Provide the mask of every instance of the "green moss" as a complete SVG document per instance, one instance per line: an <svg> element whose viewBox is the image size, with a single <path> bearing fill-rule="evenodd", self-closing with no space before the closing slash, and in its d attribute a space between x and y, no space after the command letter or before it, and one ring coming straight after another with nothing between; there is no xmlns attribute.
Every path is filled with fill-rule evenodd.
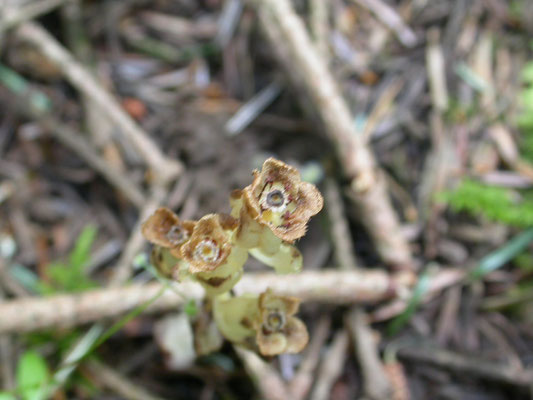
<svg viewBox="0 0 533 400"><path fill-rule="evenodd" d="M442 193L439 198L448 204L454 211L465 211L474 215L484 217L492 221L499 222L518 227L524 227L533 226L533 193L530 191L525 191L520 195L508 189L499 187L486 185L466 178L454 191Z"/></svg>

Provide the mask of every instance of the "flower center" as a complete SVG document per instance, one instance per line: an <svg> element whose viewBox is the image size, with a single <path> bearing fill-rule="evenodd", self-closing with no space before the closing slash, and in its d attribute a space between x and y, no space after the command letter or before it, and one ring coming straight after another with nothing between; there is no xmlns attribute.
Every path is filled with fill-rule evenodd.
<svg viewBox="0 0 533 400"><path fill-rule="evenodd" d="M269 192L266 200L269 205L275 207L277 207L282 206L285 200L283 193L279 190L274 190L270 192Z"/></svg>
<svg viewBox="0 0 533 400"><path fill-rule="evenodd" d="M265 323L266 327L270 330L274 331L278 331L284 327L285 323L285 315L277 311L273 311L268 314Z"/></svg>
<svg viewBox="0 0 533 400"><path fill-rule="evenodd" d="M195 258L207 263L213 263L219 258L220 250L215 241L208 239L204 239L196 246L194 254Z"/></svg>
<svg viewBox="0 0 533 400"><path fill-rule="evenodd" d="M189 236L187 231L181 227L177 225L173 225L170 229L166 235L167 239L172 243L175 245L179 245L184 243L187 239L188 241Z"/></svg>
<svg viewBox="0 0 533 400"><path fill-rule="evenodd" d="M284 192L279 189L274 189L267 193L268 194L264 197L263 204L264 207L274 212L283 212L287 206L288 202Z"/></svg>

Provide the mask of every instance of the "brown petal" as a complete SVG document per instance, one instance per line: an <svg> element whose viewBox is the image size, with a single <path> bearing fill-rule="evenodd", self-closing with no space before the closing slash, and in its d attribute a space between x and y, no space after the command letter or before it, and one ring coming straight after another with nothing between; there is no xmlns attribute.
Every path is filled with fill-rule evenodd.
<svg viewBox="0 0 533 400"><path fill-rule="evenodd" d="M256 335L256 341L259 348L260 353L265 356L272 356L280 354L286 351L287 343L287 338L282 332L266 334L260 329Z"/></svg>
<svg viewBox="0 0 533 400"><path fill-rule="evenodd" d="M200 219L196 224L190 239L182 248L181 251L182 257L191 264L190 268L191 272L212 271L225 262L231 251L232 246L227 235L221 225L218 214L208 214ZM202 248L211 249L215 252L211 255L207 255L203 258L200 252ZM212 260L208 259L212 256Z"/></svg>
<svg viewBox="0 0 533 400"><path fill-rule="evenodd" d="M177 215L167 208L162 207L156 210L143 224L141 228L141 231L144 237L150 242L163 247L176 249L186 242L192 233L195 223L192 221L180 221ZM179 254L172 253L176 256L179 256Z"/></svg>
<svg viewBox="0 0 533 400"><path fill-rule="evenodd" d="M299 196L302 201L302 210L304 210L306 217L309 218L317 214L323 207L323 198L321 194L318 190L315 185L307 182L301 182L299 186Z"/></svg>
<svg viewBox="0 0 533 400"><path fill-rule="evenodd" d="M288 317L294 315L298 310L300 302L300 299L290 296L279 296L274 294L270 288L263 293L259 296L259 307L262 313L264 312L268 312L268 310L278 310L284 313Z"/></svg>
<svg viewBox="0 0 533 400"><path fill-rule="evenodd" d="M294 168L278 160L271 158L264 162L262 172L254 171L254 179L251 185L245 188L242 193L243 205L241 213L246 213L258 222L269 227L276 236L288 242L292 242L305 235L309 218L318 213L323 208L323 198L315 186L306 182L301 182L299 172ZM264 205L264 200L260 203L261 196L265 197L264 190L270 183L279 186L273 191L282 192L284 196L292 198L290 212L287 208L287 216L280 217L283 211L278 211L277 218L281 218L281 222L273 222L271 218L276 211L272 208L265 210ZM235 193L236 198L240 193Z"/></svg>
<svg viewBox="0 0 533 400"><path fill-rule="evenodd" d="M290 353L297 353L304 349L308 342L309 338L308 332L306 327L304 323L299 319L294 317L290 317L287 322L284 331L287 340L287 344L285 352Z"/></svg>
<svg viewBox="0 0 533 400"><path fill-rule="evenodd" d="M261 174L262 176L270 178L274 180L285 180L293 182L294 181L295 183L300 180L300 175L297 169L279 160L275 159L271 157L266 160L263 164Z"/></svg>

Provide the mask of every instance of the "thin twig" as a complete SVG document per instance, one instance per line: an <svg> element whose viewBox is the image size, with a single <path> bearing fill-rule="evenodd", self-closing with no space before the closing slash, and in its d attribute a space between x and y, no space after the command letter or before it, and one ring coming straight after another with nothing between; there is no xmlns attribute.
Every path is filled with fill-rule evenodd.
<svg viewBox="0 0 533 400"><path fill-rule="evenodd" d="M331 226L331 234L335 257L341 269L346 271L351 270L357 267L357 263L353 247L353 242L345 212L344 205L341 193L337 184L332 178L327 178L325 185L325 201L327 212Z"/></svg>
<svg viewBox="0 0 533 400"><path fill-rule="evenodd" d="M106 113L109 119L121 128L121 132L128 138L145 160L148 166L152 168L157 178L164 182L174 179L182 170L182 164L175 160L167 159L148 135L132 119L120 106L116 101L82 65L73 58L71 54L44 29L36 23L26 22L15 30L17 37L36 46L39 51L59 67L69 82L84 94L92 99L99 107L102 113Z"/></svg>
<svg viewBox="0 0 533 400"><path fill-rule="evenodd" d="M423 297L422 302L426 303L438 295L445 289L453 286L463 281L466 276L466 271L461 269L448 269L440 271L437 275L432 275L426 292ZM370 315L370 322L378 322L387 320L402 313L408 307L408 300L404 298L396 299L391 302L380 307L373 311Z"/></svg>
<svg viewBox="0 0 533 400"><path fill-rule="evenodd" d="M135 257L142 249L146 241L141 232L141 224L154 212L157 207L161 205L167 194L167 189L156 184L153 188L151 196L142 207L136 225L133 229L129 239L125 246L117 263L113 270L113 275L109 284L111 286L117 286L126 282L131 275L132 269L132 264Z"/></svg>
<svg viewBox="0 0 533 400"><path fill-rule="evenodd" d="M417 37L410 27L406 25L398 13L390 6L382 0L351 0L368 9L380 20L394 32L400 42L407 47L411 47L415 45L417 41Z"/></svg>
<svg viewBox="0 0 533 400"><path fill-rule="evenodd" d="M254 120L278 97L282 90L281 86L278 82L274 81L259 92L241 107L226 123L224 128L228 135L229 136L235 136L241 132Z"/></svg>
<svg viewBox="0 0 533 400"><path fill-rule="evenodd" d="M440 111L445 111L448 106L448 93L446 80L444 55L442 47L440 43L440 33L438 29L434 28L428 32L428 41L429 43L426 50L426 59L428 78L433 107Z"/></svg>
<svg viewBox="0 0 533 400"><path fill-rule="evenodd" d="M164 400L160 397L155 396L136 383L128 379L109 366L99 361L93 360L87 362L83 365L93 377L96 382L108 388L123 398L129 400Z"/></svg>
<svg viewBox="0 0 533 400"><path fill-rule="evenodd" d="M243 363L245 368L255 384L263 399L268 400L285 400L291 398L287 386L275 369L264 361L255 353L238 346L234 346L235 351Z"/></svg>
<svg viewBox="0 0 533 400"><path fill-rule="evenodd" d="M118 316L132 310L154 297L162 289L162 284L158 282L142 285L138 284L125 287L100 289L74 294L57 295L45 298L23 298L0 304L0 333L13 332L24 332L55 327L69 327ZM396 275L390 275L382 270L338 272L334 270L316 271L308 271L295 275L278 275L271 273L245 274L234 290L238 293L262 293L269 287L276 293L298 297L305 301L320 302L336 304L366 303L370 304L382 301L406 290L406 282ZM148 308L146 312L157 312L175 309L190 299L203 299L204 292L200 285L193 282L184 282L175 286L174 290L168 290ZM449 273L448 269L440 273Z"/></svg>
<svg viewBox="0 0 533 400"><path fill-rule="evenodd" d="M289 388L294 400L301 400L307 398L314 381L315 370L321 358L322 349L328 337L331 330L331 316L325 313L318 321L316 326L311 335L311 340L305 350L302 361L294 378L290 381Z"/></svg>
<svg viewBox="0 0 533 400"><path fill-rule="evenodd" d="M348 354L349 340L349 336L345 329L341 329L335 336L332 343L323 358L312 394L310 397L311 400L326 400L330 398L331 388L343 372L345 362Z"/></svg>
<svg viewBox="0 0 533 400"><path fill-rule="evenodd" d="M498 364L472 357L433 347L425 347L418 345L417 346L401 347L398 352L399 357L407 360L427 363L465 374L470 374L482 377L492 381L499 381L521 386L531 387L533 380L533 369L518 369L502 364Z"/></svg>
<svg viewBox="0 0 533 400"><path fill-rule="evenodd" d="M89 96L83 96L83 105L87 129L91 135L93 142L98 149L102 151L104 158L113 162L113 164L119 167L123 167L123 161L116 146L111 139L113 128L111 121L106 116L102 114L99 108ZM62 12L67 43L77 60L86 65L95 65L91 44L85 32L83 24L81 0L71 0L62 7ZM96 67L90 70L96 74Z"/></svg>
<svg viewBox="0 0 533 400"><path fill-rule="evenodd" d="M10 335L0 335L0 376L2 384L0 387L4 390L8 391L15 389L15 384L13 358L13 352L12 339ZM4 301L4 294L0 286L0 302ZM0 264L2 261L0 257Z"/></svg>
<svg viewBox="0 0 533 400"><path fill-rule="evenodd" d="M330 57L328 44L330 32L329 29L329 15L331 6L329 2L321 0L310 0L309 9L310 7L310 28L314 42L318 51L322 57L327 61Z"/></svg>
<svg viewBox="0 0 533 400"><path fill-rule="evenodd" d="M361 134L356 129L350 112L333 77L311 41L302 21L295 12L288 0L252 1L258 12L259 20L275 54L287 72L292 82L306 93L305 100L309 100L313 105L314 110L323 122L327 134L335 145L344 169L350 180L363 223L376 244L378 252L387 263L398 268L410 269L414 268L407 242L401 233L398 220L388 197L385 181L380 173L373 155Z"/></svg>
<svg viewBox="0 0 533 400"><path fill-rule="evenodd" d="M366 319L367 318L364 312L358 309L354 309L347 314L346 321L347 328L351 331L351 335L362 372L364 388L365 393L373 400L389 399L391 394L391 387L382 363L380 359L374 337L371 330L367 324Z"/></svg>
<svg viewBox="0 0 533 400"><path fill-rule="evenodd" d="M140 208L145 204L145 197L141 189L123 173L107 162L82 135L52 116L47 105L48 99L40 92L33 91L17 74L0 65L0 84L9 88L14 95L19 104L19 111L32 118L36 119L48 130L50 134L63 144L71 149L85 161L90 166L99 173L111 184L119 190L135 205ZM14 85L13 81L17 81L19 83Z"/></svg>
<svg viewBox="0 0 533 400"><path fill-rule="evenodd" d="M33 19L49 12L70 0L40 0L21 7L13 7L6 5L3 15L0 13L0 35L6 30L10 29L23 22Z"/></svg>
<svg viewBox="0 0 533 400"><path fill-rule="evenodd" d="M40 121L44 127L46 127L50 134L63 144L74 151L90 166L99 173L110 183L114 186L137 207L141 208L146 201L144 193L130 178L110 164L101 156L97 152L92 145L82 135L71 128L52 117L48 117Z"/></svg>

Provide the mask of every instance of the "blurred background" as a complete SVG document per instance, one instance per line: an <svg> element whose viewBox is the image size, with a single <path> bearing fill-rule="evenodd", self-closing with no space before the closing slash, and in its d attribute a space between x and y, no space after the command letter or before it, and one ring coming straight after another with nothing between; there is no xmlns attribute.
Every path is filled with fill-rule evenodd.
<svg viewBox="0 0 533 400"><path fill-rule="evenodd" d="M533 28L533 8L528 0L1 0L0 15L0 399L397 399L533 399ZM229 194L251 183L251 172L272 156L300 169L302 179L316 184L326 198L323 211L311 220L307 235L296 243L303 254L305 279L277 277L274 286L304 299L299 315L309 328L310 342L302 354L260 358L214 338L202 348L197 338L210 322L199 294L169 290L150 262L150 247L140 235L140 224L159 206L169 207L184 219L198 219L208 213L229 212ZM246 267L250 288L260 280L251 274L269 271L251 258Z"/></svg>

